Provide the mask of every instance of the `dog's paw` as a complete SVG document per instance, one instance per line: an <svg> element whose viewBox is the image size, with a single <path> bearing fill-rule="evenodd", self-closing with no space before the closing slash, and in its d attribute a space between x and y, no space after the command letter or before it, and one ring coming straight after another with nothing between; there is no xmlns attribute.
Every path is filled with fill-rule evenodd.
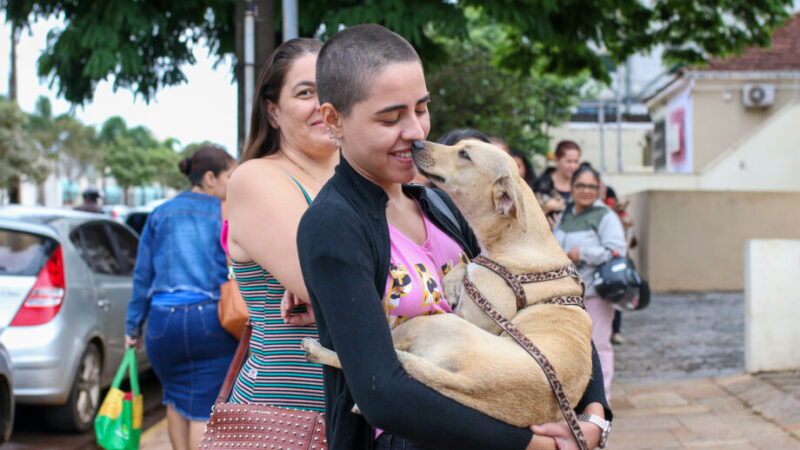
<svg viewBox="0 0 800 450"><path fill-rule="evenodd" d="M444 277L442 281L445 299L453 309L457 306L463 287L463 281L466 274L467 264L460 263L451 269Z"/></svg>
<svg viewBox="0 0 800 450"><path fill-rule="evenodd" d="M301 341L301 347L306 353L306 358L308 362L320 364L321 363L318 357L318 353L322 347L318 340L311 338L303 338Z"/></svg>

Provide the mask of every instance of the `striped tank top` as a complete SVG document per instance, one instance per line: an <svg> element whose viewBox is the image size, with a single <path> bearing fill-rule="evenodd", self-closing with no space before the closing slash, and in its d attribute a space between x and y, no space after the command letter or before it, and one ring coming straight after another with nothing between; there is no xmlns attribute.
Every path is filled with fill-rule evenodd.
<svg viewBox="0 0 800 450"><path fill-rule="evenodd" d="M232 261L233 271L243 298L247 304L253 329L249 349L250 353L234 385L230 401L234 403L255 403L281 407L309 410L324 411L324 396L322 366L305 361L305 352L300 347L301 340L307 337L317 339L318 334L315 326L297 326L284 323L280 313L280 305L285 289L270 273L255 262L240 263ZM286 173L300 187L309 205L311 199L297 179Z"/></svg>

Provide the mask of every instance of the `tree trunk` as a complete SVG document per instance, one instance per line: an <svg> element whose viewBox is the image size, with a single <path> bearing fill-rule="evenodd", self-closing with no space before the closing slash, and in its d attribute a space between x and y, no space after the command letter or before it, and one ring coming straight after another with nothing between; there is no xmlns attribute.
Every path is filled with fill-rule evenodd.
<svg viewBox="0 0 800 450"><path fill-rule="evenodd" d="M237 86L238 105L237 109L238 149L237 153L240 160L247 137L245 133L245 108L252 108L252 98L244 99L244 18L248 5L252 5L254 16L255 55L254 62L254 83L256 83L261 70L263 66L275 47L274 0L237 0L235 18L236 38L235 55L236 53L235 70ZM254 86L254 93L258 86Z"/></svg>
<svg viewBox="0 0 800 450"><path fill-rule="evenodd" d="M17 101L17 73L16 50L20 35L20 30L16 25L12 23L11 39L10 60L9 86L8 89L8 100L13 101Z"/></svg>

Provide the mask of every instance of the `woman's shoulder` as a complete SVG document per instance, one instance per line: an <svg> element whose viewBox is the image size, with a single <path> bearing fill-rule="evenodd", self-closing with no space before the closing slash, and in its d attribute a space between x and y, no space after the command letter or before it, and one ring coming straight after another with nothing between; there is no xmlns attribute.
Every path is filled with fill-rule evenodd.
<svg viewBox="0 0 800 450"><path fill-rule="evenodd" d="M237 167L231 175L228 185L227 199L232 206L238 202L250 204L260 203L271 198L278 200L283 200L287 194L296 191L297 187L288 174L280 168L275 159L261 158L246 161Z"/></svg>
<svg viewBox="0 0 800 450"><path fill-rule="evenodd" d="M264 175L281 173L281 170L276 162L276 158L256 158L244 162L236 167L230 177L229 183L237 184L258 182L269 178Z"/></svg>

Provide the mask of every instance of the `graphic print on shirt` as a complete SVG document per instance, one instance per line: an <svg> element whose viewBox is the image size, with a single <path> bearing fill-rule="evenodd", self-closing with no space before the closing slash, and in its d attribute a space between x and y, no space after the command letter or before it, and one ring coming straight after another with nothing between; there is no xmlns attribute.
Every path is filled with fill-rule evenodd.
<svg viewBox="0 0 800 450"><path fill-rule="evenodd" d="M411 292L412 286L411 276L405 266L401 265L396 266L390 262L390 271L389 275L392 280L388 298L384 302L384 309L386 313L398 307L402 298L406 296Z"/></svg>
<svg viewBox="0 0 800 450"><path fill-rule="evenodd" d="M442 298L442 296L437 282L424 264L420 263L415 264L415 269L422 283L423 291L422 301L421 305L424 306L438 305Z"/></svg>

